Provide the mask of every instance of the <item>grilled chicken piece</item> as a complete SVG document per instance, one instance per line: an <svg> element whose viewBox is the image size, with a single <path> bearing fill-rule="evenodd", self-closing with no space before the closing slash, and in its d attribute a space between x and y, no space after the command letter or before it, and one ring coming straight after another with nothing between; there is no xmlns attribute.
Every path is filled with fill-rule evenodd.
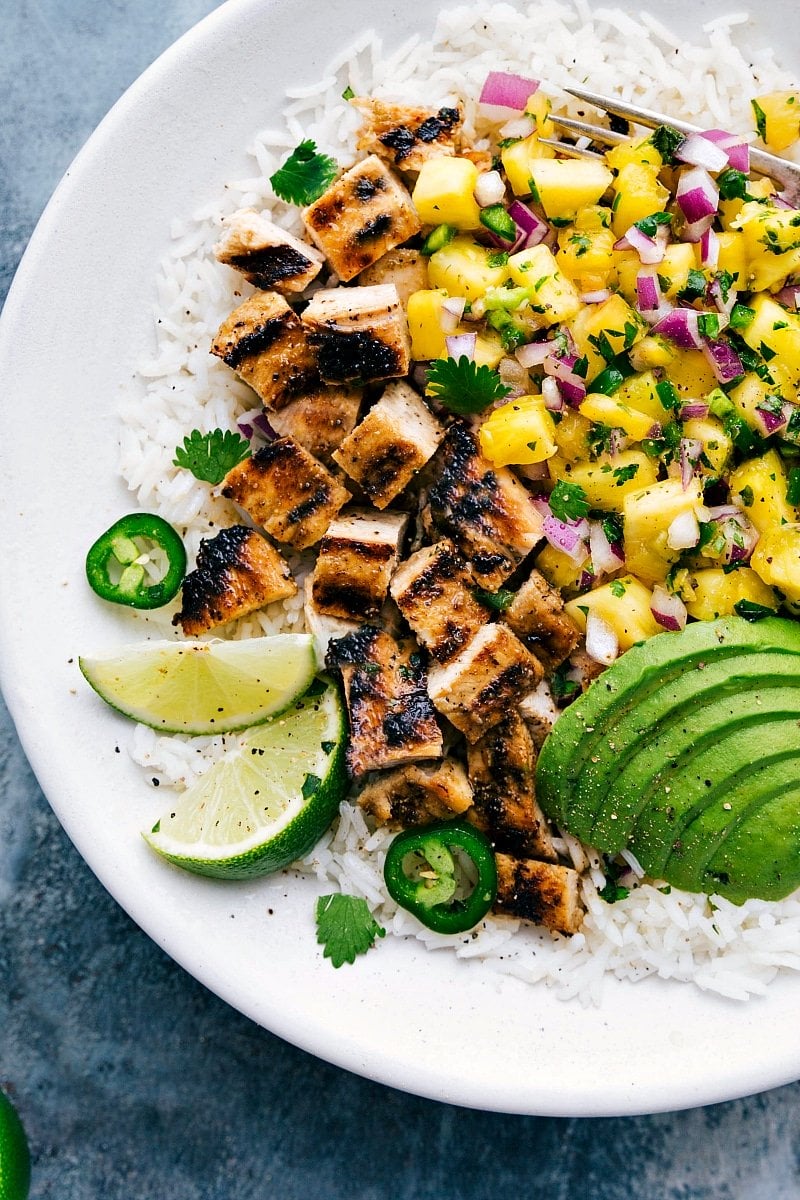
<svg viewBox="0 0 800 1200"><path fill-rule="evenodd" d="M472 803L472 790L463 767L451 758L435 765L401 766L385 772L365 786L358 796L359 806L380 824L391 823L406 827L427 825L437 821L450 820L466 812Z"/></svg>
<svg viewBox="0 0 800 1200"><path fill-rule="evenodd" d="M390 593L417 638L438 662L444 663L460 652L491 616L490 610L476 598L474 585L466 563L452 542L446 539L431 546L422 547L397 568L390 585Z"/></svg>
<svg viewBox="0 0 800 1200"><path fill-rule="evenodd" d="M258 292L239 305L221 326L211 347L211 352L221 358L254 389L268 408L278 410L320 382L315 353L309 342L307 332L301 321L282 297L275 292Z"/></svg>
<svg viewBox="0 0 800 1200"><path fill-rule="evenodd" d="M579 892L579 875L573 868L497 853L495 857L498 875L498 892L494 907L497 912L517 917L570 936L579 930L584 916L584 909Z"/></svg>
<svg viewBox="0 0 800 1200"><path fill-rule="evenodd" d="M488 836L493 845L503 851L523 857L532 857L557 862L557 857L545 818L536 800L534 780L535 776L536 752L532 739L521 716L514 711L467 750L468 775L474 791L474 804L468 819Z"/></svg>
<svg viewBox="0 0 800 1200"><path fill-rule="evenodd" d="M358 777L372 770L383 769L420 760L442 758L443 740L426 688L426 674L421 656L410 643L401 643L373 625L365 625L359 631L330 643L326 659L327 666L341 672L349 716L350 734L347 750L347 765L352 776Z"/></svg>
<svg viewBox="0 0 800 1200"><path fill-rule="evenodd" d="M541 747L559 715L559 711L555 703L549 686L546 680L542 680L536 689L523 698L519 706L519 712L526 724L537 752Z"/></svg>
<svg viewBox="0 0 800 1200"><path fill-rule="evenodd" d="M434 705L471 742L476 742L490 729L502 721L508 713L542 678L542 668L538 661L509 629L501 623L483 625L462 652L446 664L432 667L429 678L429 693Z"/></svg>
<svg viewBox="0 0 800 1200"><path fill-rule="evenodd" d="M341 515L331 523L320 544L313 576L313 600L318 611L326 615L365 621L377 619L386 597L391 577L398 560L400 547L409 517L403 513L380 514L372 510L359 509Z"/></svg>
<svg viewBox="0 0 800 1200"><path fill-rule="evenodd" d="M255 530L241 524L221 530L212 540L202 539L194 570L184 578L181 611L173 617L173 625L180 625L186 637L195 637L213 628L254 611L274 601L294 595L297 589L288 566L276 549Z"/></svg>
<svg viewBox="0 0 800 1200"><path fill-rule="evenodd" d="M444 535L452 538L468 561L475 582L489 591L497 590L542 537L543 519L534 506L530 496L518 479L506 467L494 468L480 456L476 436L464 422L456 421L449 428L434 463L435 481L429 492L429 505L422 518L433 537Z"/></svg>
<svg viewBox="0 0 800 1200"><path fill-rule="evenodd" d="M263 445L255 454L235 466L227 475L220 493L243 508L255 522L278 541L303 549L319 541L350 495L327 469L290 436Z"/></svg>
<svg viewBox="0 0 800 1200"><path fill-rule="evenodd" d="M371 155L340 176L302 215L308 232L342 282L347 282L391 250L420 232L421 224L408 191L376 155Z"/></svg>
<svg viewBox="0 0 800 1200"><path fill-rule="evenodd" d="M402 306L407 309L408 299L411 293L428 288L427 266L424 258L418 250L402 247L390 251L359 274L359 284L365 286L384 284L395 284Z"/></svg>
<svg viewBox="0 0 800 1200"><path fill-rule="evenodd" d="M352 431L356 424L363 397L361 389L346 386L334 387L320 386L292 401L279 411L269 414L270 425L282 436L291 436L311 454L325 462L329 462L333 452Z"/></svg>
<svg viewBox="0 0 800 1200"><path fill-rule="evenodd" d="M505 622L538 657L549 676L575 649L581 637L579 629L569 615L564 612L564 603L558 591L550 585L541 573L534 569L529 579L518 590L513 601L503 614Z"/></svg>
<svg viewBox="0 0 800 1200"><path fill-rule="evenodd" d="M407 375L410 363L410 340L406 318L395 285L387 284L368 287L352 287L323 290L316 293L303 313L303 321L309 333L309 342L317 349L319 374L327 383L364 382L376 381Z"/></svg>
<svg viewBox="0 0 800 1200"><path fill-rule="evenodd" d="M457 108L442 107L438 111L418 106L407 106L368 97L356 97L350 102L361 114L365 122L357 144L358 148L378 155L403 170L418 172L429 157L451 156L455 154L462 121L461 113Z"/></svg>
<svg viewBox="0 0 800 1200"><path fill-rule="evenodd" d="M580 683L581 689L584 693L591 682L598 678L607 668L588 655L585 648L585 644L581 644L570 656L569 663L571 669L569 677L575 677Z"/></svg>
<svg viewBox="0 0 800 1200"><path fill-rule="evenodd" d="M307 629L314 639L318 660L324 663L330 641L343 638L349 634L358 631L360 626L358 622L332 617L319 611L314 603L313 594L313 576L307 575L304 582L304 616Z"/></svg>
<svg viewBox="0 0 800 1200"><path fill-rule="evenodd" d="M381 397L333 455L335 460L358 484L377 508L383 509L405 488L416 474L433 456L444 434L444 430L415 391L406 382L398 381L388 385Z"/></svg>
<svg viewBox="0 0 800 1200"><path fill-rule="evenodd" d="M259 289L274 289L282 293L298 293L303 291L319 273L324 263L324 256L314 247L282 229L253 208L241 210L223 220L225 232L213 249L215 256L219 261L240 271L249 282Z"/></svg>

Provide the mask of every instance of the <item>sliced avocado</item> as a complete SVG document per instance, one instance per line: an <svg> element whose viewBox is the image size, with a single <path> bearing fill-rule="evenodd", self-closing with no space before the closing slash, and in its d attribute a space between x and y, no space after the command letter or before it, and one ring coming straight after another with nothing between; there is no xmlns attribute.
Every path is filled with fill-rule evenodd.
<svg viewBox="0 0 800 1200"><path fill-rule="evenodd" d="M800 776L800 624L775 617L755 623L733 617L690 625L683 632L662 634L628 652L606 672L558 719L539 756L536 788L544 811L567 831L611 855L628 845L649 874L694 890L712 890L732 898L785 895L800 882L800 807L785 799L796 790L786 782ZM759 830L757 846L750 834Z"/></svg>

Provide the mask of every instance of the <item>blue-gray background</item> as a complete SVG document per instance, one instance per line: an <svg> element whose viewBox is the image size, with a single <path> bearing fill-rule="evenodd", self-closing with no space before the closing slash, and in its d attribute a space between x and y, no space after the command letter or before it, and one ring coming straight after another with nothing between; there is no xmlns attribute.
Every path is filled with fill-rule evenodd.
<svg viewBox="0 0 800 1200"><path fill-rule="evenodd" d="M36 785L4 708L0 704L0 1084L15 1100L29 1132L34 1160L34 1196L65 1200L362 1200L480 1200L515 1194L552 1200L790 1200L800 1196L800 1084L705 1110L651 1117L590 1121L523 1118L465 1111L410 1097L322 1064L253 1025L192 980L139 931L98 884L64 835ZM127 85L172 41L215 6L215 0L0 0L0 300L3 296L46 199L78 149ZM317 0L297 0L299 28Z"/></svg>

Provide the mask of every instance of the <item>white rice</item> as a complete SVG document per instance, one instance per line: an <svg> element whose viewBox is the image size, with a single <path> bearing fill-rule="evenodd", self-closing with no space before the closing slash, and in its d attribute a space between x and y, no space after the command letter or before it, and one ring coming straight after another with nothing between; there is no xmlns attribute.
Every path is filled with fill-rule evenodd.
<svg viewBox="0 0 800 1200"><path fill-rule="evenodd" d="M304 83L289 92L282 126L257 133L251 146L252 176L220 187L220 194L188 218L172 221L172 245L158 272L155 307L155 354L140 366L146 395L133 397L122 409L120 471L141 505L185 529L190 557L196 552L201 537L236 518L227 504L172 463L175 448L192 429L233 428L245 412L260 408L253 392L207 349L220 323L250 290L237 273L216 263L211 252L224 216L244 207L266 208L283 227L301 231L298 211L275 199L267 182L289 149L308 136L345 166L354 162L357 116L341 98L344 90L433 107L455 99L464 106L466 133L478 142L483 135L475 101L489 69L505 69L540 78L562 112L571 110L558 88L571 83L618 95L675 116L745 132L753 127L749 97L795 84L767 50L753 50L748 43L745 13L734 13L704 25L702 43L688 44L646 12L638 21L620 10L542 0L521 10L508 4L453 8L441 14L431 44L415 37L389 55L375 35L369 32L331 62L323 80ZM582 887L587 913L581 932L569 939L504 918L489 918L470 934L444 938L425 929L384 895L382 865L391 832L369 829L360 810L343 803L340 820L300 867L326 886L364 897L388 932L421 940L429 950L448 949L461 958L483 958L490 967L525 981L553 986L560 997L599 1004L605 974L633 981L652 975L678 980L734 1000L761 994L779 971L800 969L800 892L777 904L752 900L743 905L640 883L643 871L633 855L627 853L629 897L610 905L598 896L605 882L599 856L563 832L556 846L584 874ZM166 737L137 726L132 755L159 784L184 789L217 759L232 739ZM239 637L303 628L302 587L297 595L236 624L229 635ZM291 564L300 581L309 564L299 558ZM734 43L738 30L746 55Z"/></svg>

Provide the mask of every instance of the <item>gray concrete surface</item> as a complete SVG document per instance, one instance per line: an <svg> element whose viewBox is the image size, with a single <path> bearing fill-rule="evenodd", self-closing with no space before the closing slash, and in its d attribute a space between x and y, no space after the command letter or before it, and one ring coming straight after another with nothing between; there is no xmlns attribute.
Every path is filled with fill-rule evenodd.
<svg viewBox="0 0 800 1200"><path fill-rule="evenodd" d="M408 1096L337 1070L285 1044L238 1015L182 971L141 933L103 890L68 841L37 787L4 708L0 705L0 1083L16 1101L29 1132L34 1160L34 1196L66 1200L477 1200L513 1195L560 1200L791 1200L800 1196L800 1084L705 1110L649 1117L592 1121L521 1118L465 1111ZM129 83L170 42L215 5L207 0L0 0L0 298L4 296L24 246L53 186L94 126ZM298 14L313 6L297 0Z"/></svg>

